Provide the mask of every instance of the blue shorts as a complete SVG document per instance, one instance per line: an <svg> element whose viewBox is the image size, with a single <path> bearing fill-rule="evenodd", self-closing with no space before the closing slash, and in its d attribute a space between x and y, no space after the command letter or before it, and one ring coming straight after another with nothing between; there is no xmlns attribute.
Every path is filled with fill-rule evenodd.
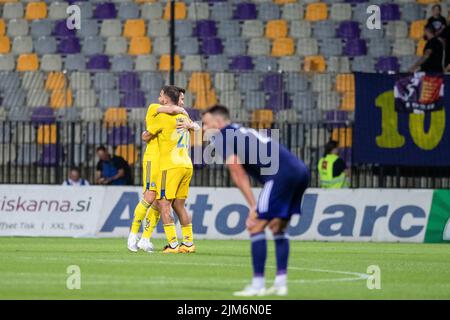
<svg viewBox="0 0 450 320"><path fill-rule="evenodd" d="M293 214L301 214L301 203L303 195L308 186L310 178L309 172L305 171L300 172L281 177L275 177L273 179L266 182L259 196L257 207L258 219L271 220L275 218L280 218L285 220L289 220Z"/></svg>

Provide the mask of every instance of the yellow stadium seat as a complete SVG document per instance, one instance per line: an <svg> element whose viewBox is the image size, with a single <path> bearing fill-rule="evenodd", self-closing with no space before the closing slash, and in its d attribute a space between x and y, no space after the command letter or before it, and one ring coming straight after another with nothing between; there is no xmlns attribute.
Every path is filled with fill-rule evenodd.
<svg viewBox="0 0 450 320"><path fill-rule="evenodd" d="M217 104L217 99L215 91L213 89L211 90L206 90L200 91L196 93L196 97L194 107L198 109L205 109Z"/></svg>
<svg viewBox="0 0 450 320"><path fill-rule="evenodd" d="M57 140L57 128L55 124L50 124L52 125L40 125L38 128L37 138L38 144L56 144Z"/></svg>
<svg viewBox="0 0 450 320"><path fill-rule="evenodd" d="M159 70L162 71L169 71L170 69L170 56L168 55L162 55L160 58L159 66ZM174 63L174 67L175 71L179 71L181 68L181 60L179 55L175 55Z"/></svg>
<svg viewBox="0 0 450 320"><path fill-rule="evenodd" d="M158 1L159 0L134 0L134 2L139 3L154 3Z"/></svg>
<svg viewBox="0 0 450 320"><path fill-rule="evenodd" d="M29 20L44 19L47 17L47 4L44 2L29 2L26 7L25 19Z"/></svg>
<svg viewBox="0 0 450 320"><path fill-rule="evenodd" d="M440 3L440 0L417 0L417 3L424 4L431 4Z"/></svg>
<svg viewBox="0 0 450 320"><path fill-rule="evenodd" d="M328 11L327 4L318 2L316 3L309 3L306 8L305 20L310 21L314 21L327 20L328 16Z"/></svg>
<svg viewBox="0 0 450 320"><path fill-rule="evenodd" d="M0 36L6 35L5 34L5 23L3 19L0 19Z"/></svg>
<svg viewBox="0 0 450 320"><path fill-rule="evenodd" d="M273 2L280 5L281 4L294 3L298 2L298 0L273 0Z"/></svg>
<svg viewBox="0 0 450 320"><path fill-rule="evenodd" d="M278 38L280 39L276 39L273 41L271 55L274 56L286 56L293 55L295 51L295 47L293 39L289 38Z"/></svg>
<svg viewBox="0 0 450 320"><path fill-rule="evenodd" d="M346 111L355 111L355 92L353 91L346 91L348 92L344 92L342 98L341 102L340 109Z"/></svg>
<svg viewBox="0 0 450 320"><path fill-rule="evenodd" d="M71 107L73 102L73 98L71 89L56 89L51 92L50 105L53 108L64 108Z"/></svg>
<svg viewBox="0 0 450 320"><path fill-rule="evenodd" d="M115 155L119 156L126 160L129 165L132 165L138 161L138 152L133 144L130 144L126 145L121 145L117 146L115 153Z"/></svg>
<svg viewBox="0 0 450 320"><path fill-rule="evenodd" d="M304 71L307 72L325 72L326 68L326 64L325 60L323 56L306 56L304 60Z"/></svg>
<svg viewBox="0 0 450 320"><path fill-rule="evenodd" d="M269 109L260 109L258 110L253 111L252 116L252 126L253 128L264 129L270 129L273 122L273 111Z"/></svg>
<svg viewBox="0 0 450 320"><path fill-rule="evenodd" d="M270 20L272 21L268 21L266 27L265 31L265 35L266 37L271 39L284 38L287 36L288 32L288 26L286 20Z"/></svg>
<svg viewBox="0 0 450 320"><path fill-rule="evenodd" d="M410 35L409 33L410 38L417 40L423 39L422 38L424 34L424 28L427 22L426 20L418 20L412 22L410 28Z"/></svg>
<svg viewBox="0 0 450 320"><path fill-rule="evenodd" d="M18 57L17 64L17 68L16 66L17 71L34 71L38 70L39 66L39 62L38 57L37 55L33 53L34 54L22 54Z"/></svg>
<svg viewBox="0 0 450 320"><path fill-rule="evenodd" d="M178 20L182 20L186 19L186 6L184 2L175 2L175 19ZM172 2L168 1L166 7L165 6L164 17L163 15L164 20L170 20L171 18L171 13L170 11L171 7L171 3Z"/></svg>
<svg viewBox="0 0 450 320"><path fill-rule="evenodd" d="M142 19L130 19L125 21L123 32L123 36L128 38L135 37L141 37L145 35L145 21Z"/></svg>
<svg viewBox="0 0 450 320"><path fill-rule="evenodd" d="M336 91L341 92L355 91L355 79L353 74L338 74L336 77Z"/></svg>
<svg viewBox="0 0 450 320"><path fill-rule="evenodd" d="M423 56L423 52L426 44L426 40L422 39L420 39L417 44L417 48L416 53L417 56Z"/></svg>
<svg viewBox="0 0 450 320"><path fill-rule="evenodd" d="M126 124L127 120L127 109L123 108L121 108L111 107L106 110L104 114L104 124L108 126L120 126Z"/></svg>
<svg viewBox="0 0 450 320"><path fill-rule="evenodd" d="M0 54L2 54L9 53L11 48L10 39L6 36L0 36Z"/></svg>
<svg viewBox="0 0 450 320"><path fill-rule="evenodd" d="M197 92L209 90L211 87L211 77L209 73L205 72L193 72L189 81L188 88L188 90L195 93Z"/></svg>
<svg viewBox="0 0 450 320"><path fill-rule="evenodd" d="M50 90L60 89L64 89L66 85L66 80L65 75L61 72L50 72L47 77L45 85L45 89Z"/></svg>
<svg viewBox="0 0 450 320"><path fill-rule="evenodd" d="M152 50L150 38L144 36L142 37L132 37L130 41L129 47L128 54L133 55L142 55L151 53L151 48Z"/></svg>
<svg viewBox="0 0 450 320"><path fill-rule="evenodd" d="M332 132L332 139L336 141L338 141L340 149L341 148L352 147L352 128L348 128L342 127L340 128L334 128Z"/></svg>

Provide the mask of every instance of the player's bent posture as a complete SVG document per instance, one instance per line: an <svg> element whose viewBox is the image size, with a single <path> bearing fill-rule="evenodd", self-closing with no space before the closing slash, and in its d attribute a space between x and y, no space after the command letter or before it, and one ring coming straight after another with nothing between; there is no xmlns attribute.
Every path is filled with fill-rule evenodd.
<svg viewBox="0 0 450 320"><path fill-rule="evenodd" d="M205 130L216 130L212 137L215 153L225 161L233 181L243 194L250 208L247 224L251 239L251 250L253 265L253 282L242 291L234 293L237 296L274 295L287 295L287 274L289 250L289 241L286 234L286 229L292 214L300 214L302 197L309 183L309 172L304 163L277 142L253 129L246 128L230 122L228 109L222 105L217 105L207 110L203 115L203 125ZM264 276L267 248L265 231L267 227L273 232L276 250L277 272L274 284L271 288L265 290L265 280ZM250 175L264 185L257 203L252 192L249 177Z"/></svg>
<svg viewBox="0 0 450 320"><path fill-rule="evenodd" d="M150 241L151 234L159 221L160 215L157 209L151 205L156 198L157 180L159 173L159 149L157 140L149 140L147 136L143 133L143 140L147 142L146 150L144 154L142 166L143 170L142 174L143 180L143 198L135 207L133 220L128 239L128 249L134 253L139 249L149 252L153 252L153 245ZM182 106L170 105L163 105L167 102L163 94L168 88L167 86L162 88L159 98L159 104L151 104L148 109L146 116L146 128L148 129L153 121L156 121L155 116L160 113L175 114L187 114L183 107L185 101L180 98L179 103ZM138 234L142 221L147 215L146 223L142 237L138 243Z"/></svg>
<svg viewBox="0 0 450 320"><path fill-rule="evenodd" d="M193 173L193 167L188 150L190 146L190 134L188 129L192 129L192 124L187 116L183 114L172 115L164 114L158 114L147 130L153 139L155 136L159 147L160 170L157 182L157 201L166 236L168 243L162 252L167 253L181 253L195 252L195 246L193 242L192 222L190 217L185 208L185 201L188 195L190 181ZM169 212L172 205L180 221L183 239L181 245L178 242L175 225ZM179 99L179 91L175 90L166 90L164 95L169 101L165 102L170 104Z"/></svg>

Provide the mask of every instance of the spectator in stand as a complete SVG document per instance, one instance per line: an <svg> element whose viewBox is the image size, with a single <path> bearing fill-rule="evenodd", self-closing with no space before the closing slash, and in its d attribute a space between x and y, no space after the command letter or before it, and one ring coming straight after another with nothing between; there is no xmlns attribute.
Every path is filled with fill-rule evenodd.
<svg viewBox="0 0 450 320"><path fill-rule="evenodd" d="M81 172L79 168L77 167L71 167L69 171L68 179L65 180L62 185L65 186L90 186L89 182L85 179L81 178Z"/></svg>
<svg viewBox="0 0 450 320"><path fill-rule="evenodd" d="M433 25L427 24L424 31L424 37L427 41L423 52L423 56L408 70L411 72L415 72L418 70L428 73L443 73L443 62L444 46L442 42L436 35Z"/></svg>
<svg viewBox="0 0 450 320"><path fill-rule="evenodd" d="M439 36L443 30L447 25L447 21L446 18L441 15L442 10L441 9L441 5L437 4L432 7L432 16L428 19L427 24L428 24L432 25L435 31L435 34Z"/></svg>
<svg viewBox="0 0 450 320"><path fill-rule="evenodd" d="M105 146L99 146L96 150L99 160L96 167L96 183L104 185L131 185L131 170L128 164L125 159L119 156L111 156Z"/></svg>
<svg viewBox="0 0 450 320"><path fill-rule="evenodd" d="M337 141L331 140L325 145L325 151L324 155L320 160L318 164L318 170L320 181L320 187L332 189L345 188L349 187L349 183L348 179L349 175L349 170L347 170L345 162L339 155L339 145Z"/></svg>

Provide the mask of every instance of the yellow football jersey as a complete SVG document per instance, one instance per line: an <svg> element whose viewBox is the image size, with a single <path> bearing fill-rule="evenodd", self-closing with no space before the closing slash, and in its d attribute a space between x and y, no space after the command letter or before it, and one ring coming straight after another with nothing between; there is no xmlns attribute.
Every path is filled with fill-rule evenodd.
<svg viewBox="0 0 450 320"><path fill-rule="evenodd" d="M192 162L189 156L188 148L190 147L190 135L188 130L180 129L176 129L177 122L188 119L188 117L183 114L171 115L159 113L154 119L155 121L150 121L150 127L146 129L152 134L158 134L157 139L159 148L160 160L160 170L166 170L174 168L192 168Z"/></svg>
<svg viewBox="0 0 450 320"><path fill-rule="evenodd" d="M158 143L157 139L151 139L147 144L143 159L145 161L151 160L159 158L159 150ZM148 108L146 116L146 131L151 131L149 129L152 123L155 122L156 117L158 108L161 106L158 104L152 103Z"/></svg>

